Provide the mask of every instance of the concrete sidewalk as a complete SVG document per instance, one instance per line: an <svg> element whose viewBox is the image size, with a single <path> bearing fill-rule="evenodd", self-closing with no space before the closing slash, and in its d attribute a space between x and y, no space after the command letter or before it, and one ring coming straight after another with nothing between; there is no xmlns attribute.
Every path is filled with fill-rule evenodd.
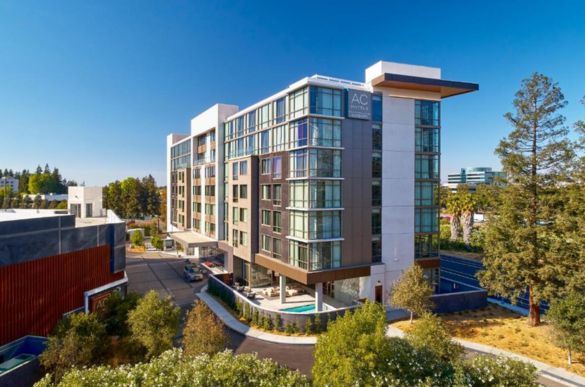
<svg viewBox="0 0 585 387"><path fill-rule="evenodd" d="M585 378L570 372L562 368L555 367L550 365L518 354L503 350L490 346L467 341L465 340L454 338L453 340L462 345L466 350L470 351L497 356L503 356L533 364L537 369L539 373L547 378L569 386L585 386ZM388 326L386 334L391 337L404 337L404 331L392 326Z"/></svg>
<svg viewBox="0 0 585 387"><path fill-rule="evenodd" d="M283 344L312 345L316 344L317 338L314 336L291 336L279 335L266 332L253 328L239 321L217 301L210 295L206 292L207 286L197 293L198 298L206 304L227 327L241 334L261 340L274 343Z"/></svg>

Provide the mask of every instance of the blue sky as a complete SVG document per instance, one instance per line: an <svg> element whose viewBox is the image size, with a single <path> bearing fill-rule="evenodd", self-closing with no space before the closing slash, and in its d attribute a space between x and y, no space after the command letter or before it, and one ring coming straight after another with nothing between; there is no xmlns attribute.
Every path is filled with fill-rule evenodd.
<svg viewBox="0 0 585 387"><path fill-rule="evenodd" d="M501 1L481 2L459 1L204 1L171 0L149 1L48 1L0 0L0 168L33 168L46 162L58 166L66 177L94 185L130 176L141 176L152 173L160 183L164 182L166 133L189 131L189 118L217 102L236 104L244 107L266 97L305 76L317 73L362 81L364 69L379 59L440 67L445 79L480 83L480 92L447 100L443 103L442 176L462 166L499 166L493 149L510 128L501 116L511 108L512 98L522 79L539 70L559 82L570 105L565 111L569 123L585 117L585 109L578 102L585 94L585 3L581 1Z"/></svg>

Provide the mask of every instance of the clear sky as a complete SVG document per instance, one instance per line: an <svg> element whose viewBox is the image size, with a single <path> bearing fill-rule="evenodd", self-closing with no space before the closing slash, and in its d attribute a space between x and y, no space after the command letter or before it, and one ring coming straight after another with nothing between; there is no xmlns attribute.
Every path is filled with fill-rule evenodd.
<svg viewBox="0 0 585 387"><path fill-rule="evenodd" d="M446 100L443 105L442 176L463 166L500 166L492 151L510 128L501 116L511 108L512 98L522 79L539 70L559 82L570 104L565 113L570 123L585 116L585 109L578 102L585 94L585 1L356 1L268 1L122 0L50 1L0 0L0 168L31 169L44 162L60 168L64 176L92 186L128 176L141 176L152 173L160 184L164 183L166 133L188 132L190 118L218 101L244 107L266 97L301 78L315 73L362 81L365 68L379 60L383 60L441 67L445 79L480 83L480 92Z"/></svg>

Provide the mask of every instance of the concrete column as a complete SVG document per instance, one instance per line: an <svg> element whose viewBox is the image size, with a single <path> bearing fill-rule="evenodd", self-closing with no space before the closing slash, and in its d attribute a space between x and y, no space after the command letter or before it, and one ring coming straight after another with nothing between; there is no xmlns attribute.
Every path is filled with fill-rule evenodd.
<svg viewBox="0 0 585 387"><path fill-rule="evenodd" d="M283 305L286 301L286 278L285 276L281 274L279 277L280 293L280 301Z"/></svg>
<svg viewBox="0 0 585 387"><path fill-rule="evenodd" d="M315 286L315 307L316 311L322 311L323 309L323 283L316 283Z"/></svg>

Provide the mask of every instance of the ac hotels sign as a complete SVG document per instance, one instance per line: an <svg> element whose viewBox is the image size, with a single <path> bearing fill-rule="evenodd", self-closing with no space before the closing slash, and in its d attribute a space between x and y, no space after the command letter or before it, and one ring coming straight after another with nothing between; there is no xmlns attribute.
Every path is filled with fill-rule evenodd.
<svg viewBox="0 0 585 387"><path fill-rule="evenodd" d="M369 92L357 91L358 90L347 89L347 118L365 119L367 120L371 119L371 96Z"/></svg>

